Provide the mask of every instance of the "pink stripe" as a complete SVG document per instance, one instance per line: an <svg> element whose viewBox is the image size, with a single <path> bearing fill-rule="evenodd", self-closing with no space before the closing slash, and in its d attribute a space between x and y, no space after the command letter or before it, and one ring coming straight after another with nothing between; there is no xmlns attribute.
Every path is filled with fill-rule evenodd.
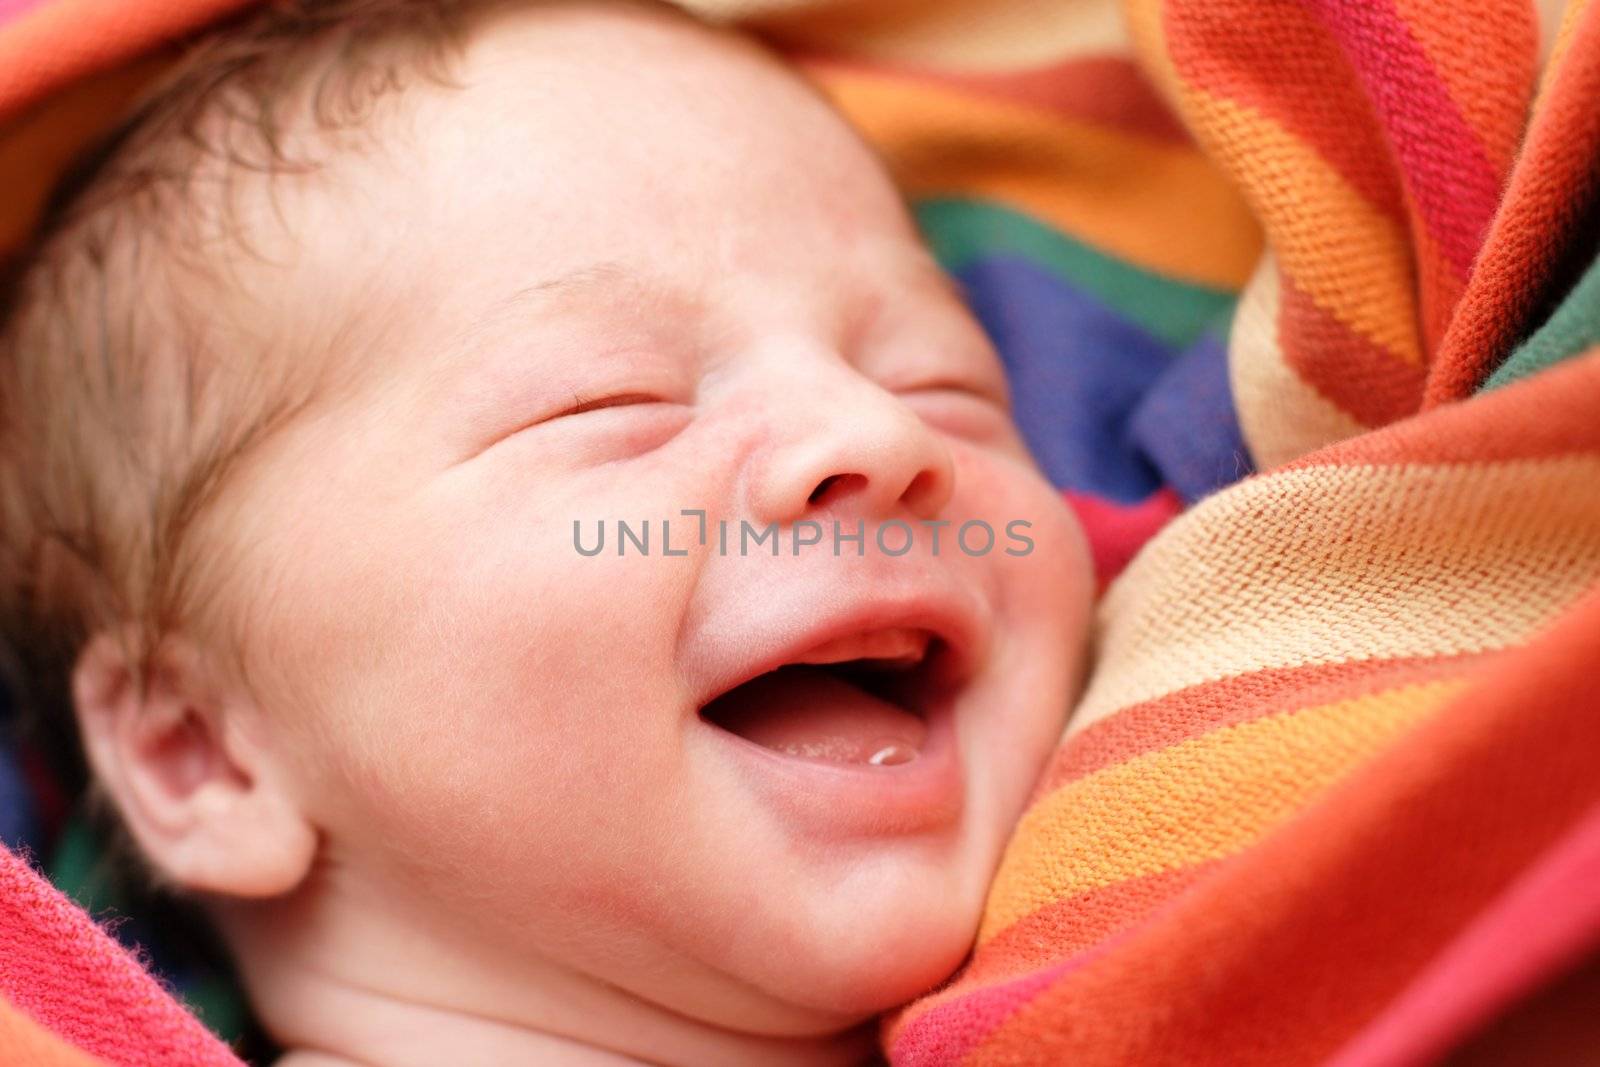
<svg viewBox="0 0 1600 1067"><path fill-rule="evenodd" d="M1600 806L1596 805L1587 817L1541 858L1438 957L1399 999L1352 1041L1328 1067L1404 1067L1440 1061L1456 1043L1524 995L1562 974L1600 946Z"/></svg>
<svg viewBox="0 0 1600 1067"><path fill-rule="evenodd" d="M1013 1014L1049 986L1060 975L1076 965L1077 960L1069 960L998 986L982 987L935 1006L920 1015L902 1029L888 1054L891 1067L950 1067L972 1052Z"/></svg>
<svg viewBox="0 0 1600 1067"><path fill-rule="evenodd" d="M1460 280L1465 280L1499 202L1501 177L1420 45L1389 0L1301 0L1326 23L1358 73L1404 171L1408 193L1430 234Z"/></svg>
<svg viewBox="0 0 1600 1067"><path fill-rule="evenodd" d="M18 17L33 8L43 5L48 0L0 0L0 26L6 22Z"/></svg>
<svg viewBox="0 0 1600 1067"><path fill-rule="evenodd" d="M949 1067L975 1051L1019 1010L1062 979L1101 958L1128 938L1132 930L1124 930L1069 958L1006 982L977 988L938 1004L904 1026L889 1052L890 1067Z"/></svg>
<svg viewBox="0 0 1600 1067"><path fill-rule="evenodd" d="M1169 487L1163 487L1139 503L1123 504L1090 494L1064 491L1063 496L1074 511L1085 531L1090 548L1098 586L1102 589L1125 568L1137 551L1171 519L1184 510L1183 500Z"/></svg>
<svg viewBox="0 0 1600 1067"><path fill-rule="evenodd" d="M123 1064L179 1063L199 1067L245 1067L233 1052L165 991L134 955L113 940L85 912L44 879L26 861L0 846L0 997L72 1045L106 1061Z"/></svg>

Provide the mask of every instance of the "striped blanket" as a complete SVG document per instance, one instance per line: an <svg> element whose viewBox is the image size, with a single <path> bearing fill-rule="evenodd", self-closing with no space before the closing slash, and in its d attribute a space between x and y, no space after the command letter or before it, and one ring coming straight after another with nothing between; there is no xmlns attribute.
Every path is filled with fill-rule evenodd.
<svg viewBox="0 0 1600 1067"><path fill-rule="evenodd" d="M1543 67L1535 9L1509 0L1467 6L1403 0L1128 0L1124 19L1143 69L1203 153L1244 197L1266 240L1226 330L1226 395L1255 475L1197 501L1147 545L1101 600L1093 677L993 883L974 957L958 978L889 1021L884 1042L894 1065L1430 1063L1600 942L1600 699L1589 680L1600 657L1600 353L1600 265L1595 265L1600 151L1600 4L1570 4ZM1187 503L1230 478L1214 441L1219 414L1192 395L1169 406L1160 392L1206 358L1207 334L1194 318L1164 333L1204 289L1236 281L1251 230L1175 132L1135 99L1127 69L1101 50L1008 76L823 70L923 201L923 219L1005 348L1018 299L1097 307L1103 318L1060 316L1052 368L1027 367L1020 382L1077 380L1096 390L1164 340L1168 364L1095 454L1103 462L1130 441L1166 486L1151 498L1068 465L1050 469L1090 521L1109 577L1123 556L1105 550L1105 503L1130 514L1173 490ZM1058 234L1029 243L958 215L1042 221ZM1071 256L1086 247L1117 262L1073 271ZM1119 279L1132 274L1151 292L1119 304ZM1593 1029L1567 1036L1569 1050L1600 1048ZM1026 421L1055 396L1021 398ZM1532 1047L1490 1062L1534 1062ZM1051 416L1085 418L1071 403Z"/></svg>
<svg viewBox="0 0 1600 1067"><path fill-rule="evenodd" d="M1575 0L1546 35L1527 0L1125 0L846 0L694 0L702 14L745 19L797 58L884 153L941 260L960 281L1007 362L1027 440L1088 527L1103 587L1090 684L998 872L972 960L955 979L885 1022L884 1048L894 1064L1422 1064L1470 1043L1491 1050L1510 1007L1571 971L1600 943L1600 703L1587 681L1600 657L1600 353L1600 228L1600 2ZM163 44L247 0L0 0L0 256L25 233L52 174L150 75ZM48 1002L17 968L1 969L0 1040L47 1042L29 1016L96 1054L124 1062L163 1062L148 1050L173 1036L210 1050L148 998L118 1026L62 1027L82 1003ZM49 922L75 921L47 893Z"/></svg>

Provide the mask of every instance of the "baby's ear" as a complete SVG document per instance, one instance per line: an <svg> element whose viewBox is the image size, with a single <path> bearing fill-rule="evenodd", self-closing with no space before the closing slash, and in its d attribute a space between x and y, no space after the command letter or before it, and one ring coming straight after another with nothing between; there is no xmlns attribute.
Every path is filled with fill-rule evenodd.
<svg viewBox="0 0 1600 1067"><path fill-rule="evenodd" d="M300 810L263 735L255 708L241 685L217 684L218 675L190 642L178 637L164 639L151 661L142 693L129 642L112 633L98 633L86 644L73 670L72 692L84 748L93 773L111 797L143 853L172 882L188 889L246 897L270 897L291 891L308 874L316 849L317 833Z"/></svg>

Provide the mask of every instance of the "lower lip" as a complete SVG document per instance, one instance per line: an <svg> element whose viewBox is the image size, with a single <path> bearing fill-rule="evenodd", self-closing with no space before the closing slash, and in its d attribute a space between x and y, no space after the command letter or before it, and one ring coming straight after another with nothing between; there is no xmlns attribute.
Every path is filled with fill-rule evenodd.
<svg viewBox="0 0 1600 1067"><path fill-rule="evenodd" d="M695 717L699 727L718 736L753 790L774 808L808 832L831 839L895 837L927 832L952 824L959 818L963 802L964 784L953 726L955 695L945 695L926 711L927 733L916 759L898 764L840 763L790 755L765 747Z"/></svg>

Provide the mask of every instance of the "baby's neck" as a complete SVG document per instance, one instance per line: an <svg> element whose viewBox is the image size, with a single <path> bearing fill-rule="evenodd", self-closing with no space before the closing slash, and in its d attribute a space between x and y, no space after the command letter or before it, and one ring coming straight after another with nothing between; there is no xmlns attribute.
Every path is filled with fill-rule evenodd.
<svg viewBox="0 0 1600 1067"><path fill-rule="evenodd" d="M276 1067L492 1067L508 1064L538 1064L553 1067L636 1067L641 1064L743 1067L752 1063L782 1067L855 1067L875 1060L872 1026L822 1038L779 1038L737 1032L694 1020L643 1001L611 985L532 968L513 982L491 982L461 953L448 952L426 935L398 938L380 924L368 927L352 916L309 915L301 908L268 904L228 914L224 923L240 959L253 1004L264 1027L287 1052Z"/></svg>
<svg viewBox="0 0 1600 1067"><path fill-rule="evenodd" d="M540 1032L413 1004L346 996L343 1020L314 1040L329 1047L291 1049L273 1067L404 1067L441 1064L536 1064L554 1067L638 1067L642 1060Z"/></svg>
<svg viewBox="0 0 1600 1067"><path fill-rule="evenodd" d="M432 1067L439 1065L537 1064L552 1067L637 1067L644 1060L528 1028L379 995L346 986L315 982L304 990L319 1001L311 1017L302 1016L294 1032L297 1045L276 1062L275 1067Z"/></svg>

